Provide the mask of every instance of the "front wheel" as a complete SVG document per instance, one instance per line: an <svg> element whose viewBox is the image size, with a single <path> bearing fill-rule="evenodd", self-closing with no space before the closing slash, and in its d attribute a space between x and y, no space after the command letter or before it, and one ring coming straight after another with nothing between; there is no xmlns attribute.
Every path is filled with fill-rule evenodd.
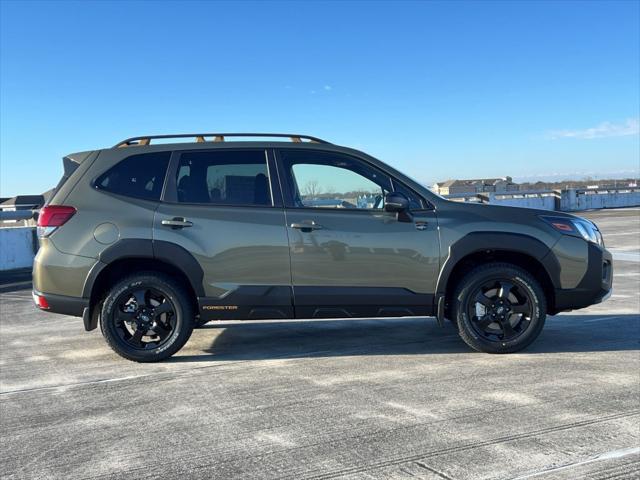
<svg viewBox="0 0 640 480"><path fill-rule="evenodd" d="M476 350L489 353L512 353L524 349L535 340L543 328L546 316L546 300L540 284L526 271L512 264L500 263L493 263L477 267L468 273L458 285L453 297L455 318L461 338L470 346Z"/></svg>
<svg viewBox="0 0 640 480"><path fill-rule="evenodd" d="M191 335L194 325L194 315L192 303L183 288L170 277L160 273L147 272L128 277L114 285L107 294L101 312L101 330L106 341L116 353L127 359L139 362L153 362L166 359L182 348Z"/></svg>

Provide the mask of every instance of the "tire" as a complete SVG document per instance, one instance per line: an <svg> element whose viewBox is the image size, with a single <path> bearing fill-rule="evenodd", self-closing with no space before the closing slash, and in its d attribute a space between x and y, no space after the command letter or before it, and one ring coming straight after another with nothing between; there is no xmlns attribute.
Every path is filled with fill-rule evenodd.
<svg viewBox="0 0 640 480"><path fill-rule="evenodd" d="M453 298L454 316L460 336L465 343L475 350L490 353L511 353L519 351L530 345L539 335L544 325L546 317L546 297L538 281L522 268L508 263L491 263L476 267L464 276L456 287Z"/></svg>
<svg viewBox="0 0 640 480"><path fill-rule="evenodd" d="M128 277L113 285L107 294L103 305L100 318L101 331L107 343L116 353L126 359L138 362L156 362L169 358L183 347L190 337L194 327L195 314L191 300L183 287L167 275L157 272L144 272Z"/></svg>

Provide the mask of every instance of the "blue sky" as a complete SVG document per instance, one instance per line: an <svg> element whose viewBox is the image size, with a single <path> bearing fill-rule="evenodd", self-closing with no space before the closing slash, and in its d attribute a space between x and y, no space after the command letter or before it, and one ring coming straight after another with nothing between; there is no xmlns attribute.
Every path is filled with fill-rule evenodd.
<svg viewBox="0 0 640 480"><path fill-rule="evenodd" d="M109 146L124 138L141 134L204 131L275 131L307 133L366 151L426 183L451 178L512 175L516 178L585 175L627 175L640 169L640 142L638 122L640 115L640 2L396 2L262 3L164 2L0 2L0 196L39 192L54 186L62 173L61 157L66 153Z"/></svg>

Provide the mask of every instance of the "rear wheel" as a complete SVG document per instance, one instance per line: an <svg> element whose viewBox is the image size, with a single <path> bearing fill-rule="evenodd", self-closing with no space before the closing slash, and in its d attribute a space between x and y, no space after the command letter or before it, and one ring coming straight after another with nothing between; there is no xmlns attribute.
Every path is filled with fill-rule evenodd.
<svg viewBox="0 0 640 480"><path fill-rule="evenodd" d="M119 355L130 360L141 362L153 362L168 358L182 348L191 335L194 325L194 314L192 304L185 290L170 277L160 273L148 272L128 277L119 282L111 288L105 299L101 314L101 330L108 344Z"/></svg>
<svg viewBox="0 0 640 480"><path fill-rule="evenodd" d="M535 340L544 326L546 315L546 300L541 286L528 272L512 264L500 263L493 263L477 267L468 273L457 286L454 296L454 313L460 336L468 345L477 350L489 353L510 353L519 351L525 348Z"/></svg>

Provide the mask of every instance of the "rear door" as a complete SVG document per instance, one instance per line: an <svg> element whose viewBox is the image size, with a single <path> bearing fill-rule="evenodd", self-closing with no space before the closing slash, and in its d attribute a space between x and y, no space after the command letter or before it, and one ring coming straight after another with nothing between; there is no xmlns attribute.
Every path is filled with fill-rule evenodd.
<svg viewBox="0 0 640 480"><path fill-rule="evenodd" d="M435 286L439 269L439 247L437 218L425 199L363 159L341 153L307 149L283 149L278 151L278 164L283 186L290 246L293 291L296 317L431 315ZM400 222L394 213L384 212L384 196L391 191L399 191L408 196L412 206L412 220Z"/></svg>
<svg viewBox="0 0 640 480"><path fill-rule="evenodd" d="M274 180L275 165L265 149L239 149L222 147L213 149L174 152L172 158L163 202L156 211L154 222L154 242L170 242L180 245L192 254L203 269L205 297L200 298L201 314L209 318L289 318L293 316L289 253L284 213L278 182Z"/></svg>

